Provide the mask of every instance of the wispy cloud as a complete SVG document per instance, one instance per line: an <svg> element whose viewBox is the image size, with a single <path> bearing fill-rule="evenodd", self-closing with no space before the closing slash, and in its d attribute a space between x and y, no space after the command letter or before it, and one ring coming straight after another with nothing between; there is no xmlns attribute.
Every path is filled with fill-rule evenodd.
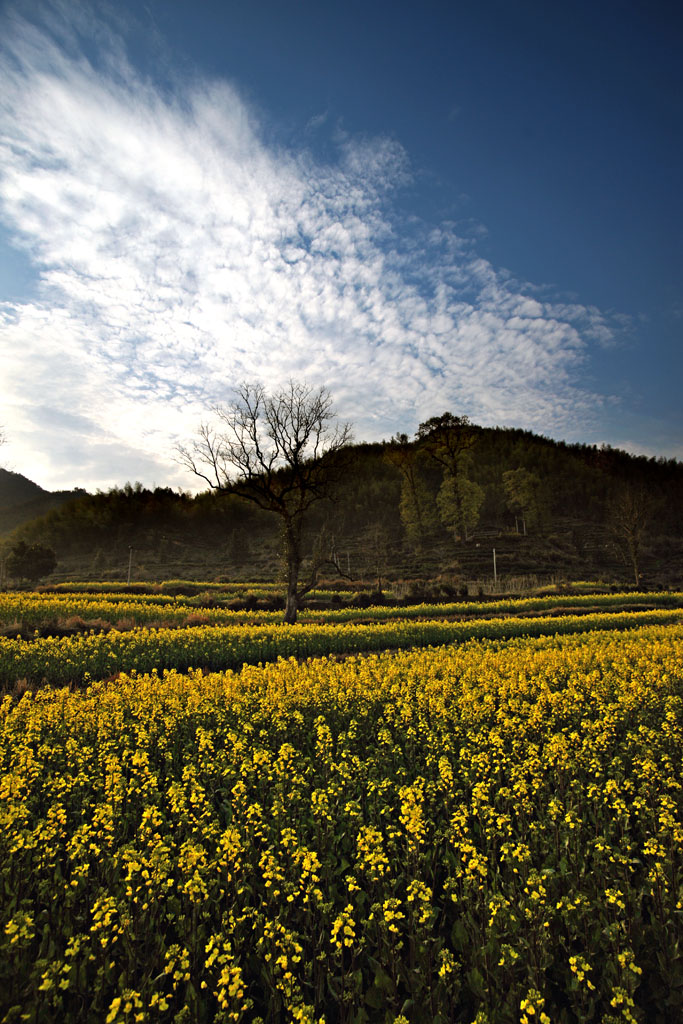
<svg viewBox="0 0 683 1024"><path fill-rule="evenodd" d="M597 309L550 302L491 266L449 225L434 227L400 214L395 195L412 177L407 155L395 140L337 137L336 161L323 163L307 151L286 150L269 142L254 111L229 82L195 80L172 92L141 76L129 63L118 35L102 27L95 67L59 18L47 29L6 14L0 81L0 152L4 223L36 267L41 282L32 302L0 306L3 355L2 416L26 472L33 469L47 485L108 485L126 478L187 483L169 456L175 441L190 436L209 404L226 398L234 382L258 378L271 387L292 376L327 385L360 439L387 436L447 408L483 423L516 424L546 432L571 432L606 401L580 386L589 344L610 342L613 327Z"/></svg>

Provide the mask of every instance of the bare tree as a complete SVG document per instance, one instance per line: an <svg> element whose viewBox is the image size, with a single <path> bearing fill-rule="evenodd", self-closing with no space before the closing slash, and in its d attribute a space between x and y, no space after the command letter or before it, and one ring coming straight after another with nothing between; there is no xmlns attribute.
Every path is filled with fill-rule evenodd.
<svg viewBox="0 0 683 1024"><path fill-rule="evenodd" d="M625 561L629 564L633 572L635 585L640 585L640 558L643 539L655 507L654 500L643 487L625 484L615 493L608 511L607 526Z"/></svg>
<svg viewBox="0 0 683 1024"><path fill-rule="evenodd" d="M236 388L234 401L213 408L217 426L202 423L197 437L191 444L177 448L180 461L215 491L236 494L279 516L282 524L287 582L287 594L284 618L287 623L295 623L300 600L315 584L320 565L330 558L316 557L306 583L300 581L304 556L303 530L310 507L330 495L331 486L341 466L341 452L351 442L351 427L347 424L336 424L330 392L324 387L317 389L291 380L286 386L269 396L261 384L245 383Z"/></svg>

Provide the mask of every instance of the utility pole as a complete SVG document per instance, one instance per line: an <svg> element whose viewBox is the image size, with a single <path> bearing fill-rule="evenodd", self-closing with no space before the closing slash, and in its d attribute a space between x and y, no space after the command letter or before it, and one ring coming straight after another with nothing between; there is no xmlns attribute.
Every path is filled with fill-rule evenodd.
<svg viewBox="0 0 683 1024"><path fill-rule="evenodd" d="M131 574L132 558L133 548L131 545L129 548L129 558L127 578L127 584L130 585L131 579Z"/></svg>
<svg viewBox="0 0 683 1024"><path fill-rule="evenodd" d="M497 578L496 555L496 551L494 547L493 552L493 565L494 579L494 583L497 583Z"/></svg>

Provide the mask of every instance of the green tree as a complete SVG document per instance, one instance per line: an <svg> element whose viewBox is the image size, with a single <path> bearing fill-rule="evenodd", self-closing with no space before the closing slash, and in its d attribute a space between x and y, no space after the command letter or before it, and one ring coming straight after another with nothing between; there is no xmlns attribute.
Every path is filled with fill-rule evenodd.
<svg viewBox="0 0 683 1024"><path fill-rule="evenodd" d="M25 580L33 583L53 572L57 563L55 552L50 548L37 543L28 546L22 539L11 550L6 560L6 571L11 578Z"/></svg>
<svg viewBox="0 0 683 1024"><path fill-rule="evenodd" d="M416 435L421 447L447 472L456 478L463 463L463 456L473 448L476 440L475 430L467 416L458 417L446 411L442 416L433 417L419 425Z"/></svg>
<svg viewBox="0 0 683 1024"><path fill-rule="evenodd" d="M478 484L468 479L462 472L456 478L449 472L445 472L441 487L437 496L437 504L442 522L453 534L455 539L468 540L468 531L474 528L478 522L480 509L484 499L484 489Z"/></svg>
<svg viewBox="0 0 683 1024"><path fill-rule="evenodd" d="M426 537L435 527L434 500L425 481L421 466L422 454L420 448L409 442L407 434L396 434L389 443L385 452L385 459L399 470L401 477L401 492L399 506L399 511L406 538L414 548L421 549Z"/></svg>
<svg viewBox="0 0 683 1024"><path fill-rule="evenodd" d="M295 623L301 598L315 586L319 566L330 559L322 556L314 558L308 580L303 583L300 579L305 558L304 530L311 506L329 497L334 483L344 468L343 453L351 441L350 425L333 425L334 415L330 393L324 388L314 389L307 385L290 380L289 384L270 396L260 384L245 383L236 388L233 402L213 408L217 426L201 425L198 438L190 445L177 448L180 461L216 492L237 494L281 519L287 592L284 621Z"/></svg>
<svg viewBox="0 0 683 1024"><path fill-rule="evenodd" d="M421 448L442 468L443 476L436 502L442 522L453 534L456 539L466 540L468 531L476 524L484 497L483 489L467 477L476 438L475 429L466 416L456 416L446 411L442 416L434 417L419 425L416 435Z"/></svg>
<svg viewBox="0 0 683 1024"><path fill-rule="evenodd" d="M523 532L526 533L527 526L535 526L539 524L542 518L543 503L541 493L542 485L539 477L525 468L521 467L503 473L503 486L508 508L517 516L521 517L523 524Z"/></svg>

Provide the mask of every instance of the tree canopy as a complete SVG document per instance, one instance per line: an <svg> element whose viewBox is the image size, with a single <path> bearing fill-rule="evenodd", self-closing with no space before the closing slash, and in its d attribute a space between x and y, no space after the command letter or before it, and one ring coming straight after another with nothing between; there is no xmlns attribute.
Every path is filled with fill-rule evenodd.
<svg viewBox="0 0 683 1024"><path fill-rule="evenodd" d="M23 579L34 582L48 575L54 571L57 563L55 552L51 548L38 544L27 545L25 541L20 540L11 550L6 560L6 570L9 576L15 579Z"/></svg>

